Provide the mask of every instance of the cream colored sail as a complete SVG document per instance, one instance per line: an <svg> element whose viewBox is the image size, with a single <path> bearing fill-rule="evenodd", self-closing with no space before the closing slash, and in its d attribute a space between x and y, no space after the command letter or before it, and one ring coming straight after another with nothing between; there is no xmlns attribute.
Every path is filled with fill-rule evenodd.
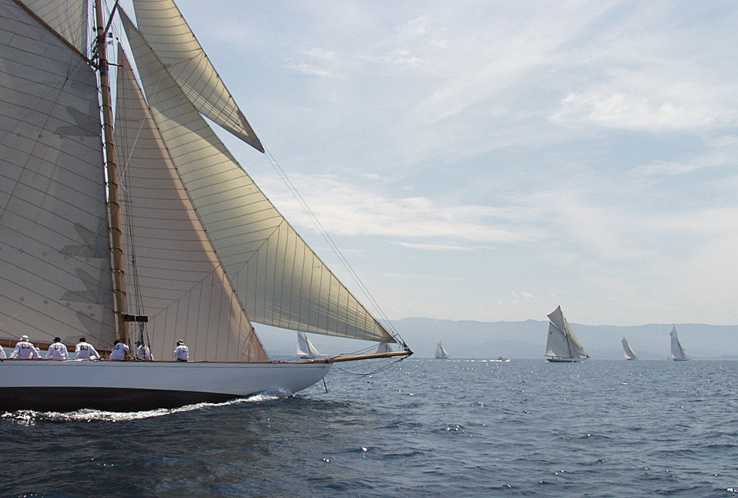
<svg viewBox="0 0 738 498"><path fill-rule="evenodd" d="M126 16L122 16L152 114L188 195L251 320L278 327L349 338L390 342L396 341L365 309L305 243L239 165L183 94L179 87Z"/></svg>
<svg viewBox="0 0 738 498"><path fill-rule="evenodd" d="M77 53L40 25L14 1L0 0L0 99L0 267L0 337L16 338L25 333L37 341L49 341L56 336L74 342L83 335L96 344L112 344L114 335L109 248L96 81L94 73Z"/></svg>
<svg viewBox="0 0 738 498"><path fill-rule="evenodd" d="M30 11L59 35L63 39L72 46L81 54L87 54L88 6L87 1L75 0L24 0L20 2L27 7Z"/></svg>
<svg viewBox="0 0 738 498"><path fill-rule="evenodd" d="M177 7L172 0L134 0L137 27L187 97L199 112L258 150L264 152L262 145L214 68Z"/></svg>
<svg viewBox="0 0 738 498"><path fill-rule="evenodd" d="M125 250L137 264L126 269L127 279L136 292L129 292L129 309L136 309L137 303L149 321L147 327L154 357L169 359L176 340L181 338L188 346L192 360L268 362L268 356L241 307L237 296L225 274L158 132L125 56L120 54L117 90L116 137L122 195L122 219Z"/></svg>

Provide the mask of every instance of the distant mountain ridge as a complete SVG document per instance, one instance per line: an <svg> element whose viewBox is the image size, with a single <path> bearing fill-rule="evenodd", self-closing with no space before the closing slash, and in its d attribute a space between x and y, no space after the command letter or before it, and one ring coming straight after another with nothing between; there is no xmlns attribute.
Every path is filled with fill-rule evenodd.
<svg viewBox="0 0 738 498"><path fill-rule="evenodd" d="M499 356L510 358L544 358L548 326L548 321L494 322L460 321L425 318L407 318L392 322L395 328L419 357L434 357L436 343L441 339L451 358L495 358ZM699 324L650 324L635 326L586 325L569 323L585 349L593 359L624 359L621 340L624 335L640 359L666 359L669 353L669 331L675 325L681 341L690 357L696 359L738 359L738 325L726 326Z"/></svg>

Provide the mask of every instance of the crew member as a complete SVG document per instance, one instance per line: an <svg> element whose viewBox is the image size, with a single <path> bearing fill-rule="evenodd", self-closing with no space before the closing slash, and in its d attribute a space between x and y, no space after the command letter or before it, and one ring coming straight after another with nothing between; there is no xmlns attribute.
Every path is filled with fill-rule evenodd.
<svg viewBox="0 0 738 498"><path fill-rule="evenodd" d="M49 347L46 354L45 359L61 360L69 360L68 350L66 346L62 343L60 337L55 337L53 343Z"/></svg>
<svg viewBox="0 0 738 498"><path fill-rule="evenodd" d="M30 343L27 335L23 335L17 343L14 350L11 354L10 358L25 359L35 359L40 357L38 350Z"/></svg>
<svg viewBox="0 0 738 498"><path fill-rule="evenodd" d="M150 351L149 347L140 341L136 341L137 349L136 355L139 360L154 360L153 356Z"/></svg>
<svg viewBox="0 0 738 498"><path fill-rule="evenodd" d="M181 339L177 341L177 346L173 353L173 358L177 361L187 362L189 354L188 353L188 348Z"/></svg>
<svg viewBox="0 0 738 498"><path fill-rule="evenodd" d="M75 359L88 360L93 359L98 360L101 358L99 354L96 350L93 345L87 342L85 337L81 337L78 343L75 348Z"/></svg>
<svg viewBox="0 0 738 498"><path fill-rule="evenodd" d="M110 360L121 361L126 360L129 352L129 348L127 344L120 340L115 340L113 349L110 355Z"/></svg>

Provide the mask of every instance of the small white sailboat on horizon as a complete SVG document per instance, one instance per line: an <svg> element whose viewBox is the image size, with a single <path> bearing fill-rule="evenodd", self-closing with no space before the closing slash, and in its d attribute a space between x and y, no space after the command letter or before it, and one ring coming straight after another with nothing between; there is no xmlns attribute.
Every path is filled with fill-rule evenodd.
<svg viewBox="0 0 738 498"><path fill-rule="evenodd" d="M583 348L579 341L572 331L559 305L559 307L548 315L549 321L548 337L545 356L549 362L578 362L590 357Z"/></svg>
<svg viewBox="0 0 738 498"><path fill-rule="evenodd" d="M623 337L621 342L624 350L624 355L626 360L633 360L637 359L637 356L629 344L626 338L624 337Z"/></svg>
<svg viewBox="0 0 738 498"><path fill-rule="evenodd" d="M437 342L437 346L435 354L435 358L438 359L448 359L449 357L448 353L447 352L443 346L441 341Z"/></svg>
<svg viewBox="0 0 738 498"><path fill-rule="evenodd" d="M670 358L674 361L687 361L689 358L685 350L680 342L676 330L674 325L670 333Z"/></svg>
<svg viewBox="0 0 738 498"><path fill-rule="evenodd" d="M298 341L297 354L299 358L306 359L312 359L316 358L320 356L319 352L309 340L305 332L299 331L297 334Z"/></svg>

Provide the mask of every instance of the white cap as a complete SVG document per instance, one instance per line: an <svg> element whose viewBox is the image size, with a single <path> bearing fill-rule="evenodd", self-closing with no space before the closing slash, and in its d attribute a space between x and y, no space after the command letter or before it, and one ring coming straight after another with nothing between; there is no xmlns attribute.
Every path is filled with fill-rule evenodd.
<svg viewBox="0 0 738 498"><path fill-rule="evenodd" d="M30 338L26 335L22 335L24 336L21 336L20 340L23 341L28 341L29 339Z"/></svg>

